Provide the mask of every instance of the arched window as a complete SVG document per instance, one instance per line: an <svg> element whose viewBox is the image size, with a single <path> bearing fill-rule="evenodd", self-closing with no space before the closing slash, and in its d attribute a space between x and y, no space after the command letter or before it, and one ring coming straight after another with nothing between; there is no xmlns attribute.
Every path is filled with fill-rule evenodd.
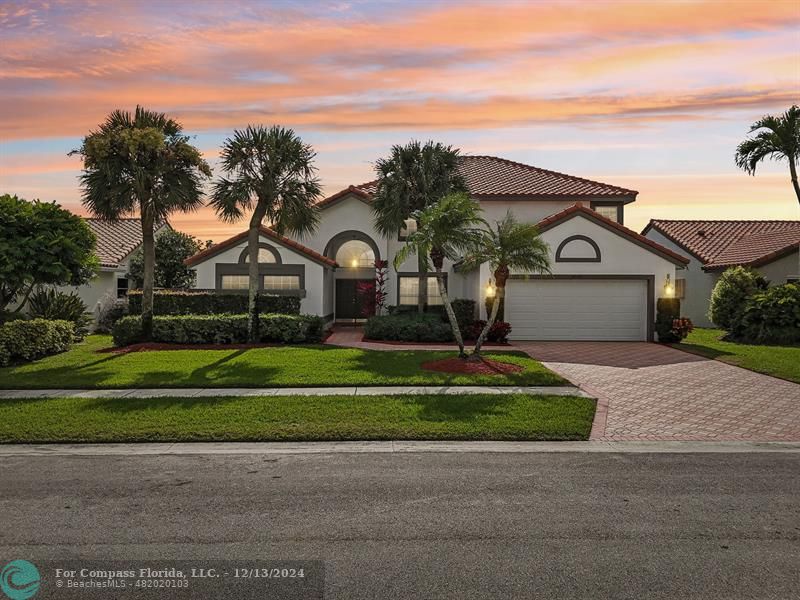
<svg viewBox="0 0 800 600"><path fill-rule="evenodd" d="M336 252L335 260L339 266L350 268L369 268L374 267L375 261L375 254L369 244L359 240L351 240L342 244Z"/></svg>
<svg viewBox="0 0 800 600"><path fill-rule="evenodd" d="M276 264L281 262L275 251L272 247L265 244L260 244L258 252L258 260L259 264ZM239 263L249 264L249 252L246 247L242 252L239 259Z"/></svg>

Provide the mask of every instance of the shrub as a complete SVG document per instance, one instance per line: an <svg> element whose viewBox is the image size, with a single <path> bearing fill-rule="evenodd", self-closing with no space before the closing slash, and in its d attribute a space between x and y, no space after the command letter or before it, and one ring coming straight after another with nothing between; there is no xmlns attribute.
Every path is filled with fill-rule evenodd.
<svg viewBox="0 0 800 600"><path fill-rule="evenodd" d="M452 306L459 328L462 332L472 324L476 317L476 301L469 299L454 299L452 302Z"/></svg>
<svg viewBox="0 0 800 600"><path fill-rule="evenodd" d="M159 290L154 293L154 315L215 314L242 314L248 312L248 297L246 293L221 292L205 290L192 291L180 290ZM298 315L300 311L300 298L296 296L282 296L259 294L258 299L259 311L264 314L291 314ZM133 290L128 292L129 308L131 314L141 314L141 303L142 295L140 290Z"/></svg>
<svg viewBox="0 0 800 600"><path fill-rule="evenodd" d="M755 343L789 344L800 343L800 286L796 284L786 284L772 287L762 292L757 292L748 298L738 322L734 323L730 331L732 337L738 340Z"/></svg>
<svg viewBox="0 0 800 600"><path fill-rule="evenodd" d="M75 337L74 324L66 320L49 320L37 318L29 320L17 320L5 323L0 328L0 365L6 365L13 361L28 361L37 359L41 357L66 351Z"/></svg>
<svg viewBox="0 0 800 600"><path fill-rule="evenodd" d="M103 333L111 333L113 327L119 319L129 314L129 304L127 298L117 298L109 295L101 299L97 320L96 331Z"/></svg>
<svg viewBox="0 0 800 600"><path fill-rule="evenodd" d="M694 330L694 326L690 318L681 317L680 318L674 319L672 325L671 333L678 341L682 341L684 339Z"/></svg>
<svg viewBox="0 0 800 600"><path fill-rule="evenodd" d="M674 321L680 318L680 300L676 298L658 298L657 303L655 329L658 335L658 341L662 343L673 343L678 342L683 338L679 338L673 331Z"/></svg>
<svg viewBox="0 0 800 600"><path fill-rule="evenodd" d="M439 314L424 314L420 315L416 313L402 314L395 314L376 316L369 318L365 325L365 338L375 340L421 342L449 342L453 340L453 334L449 324L445 323Z"/></svg>
<svg viewBox="0 0 800 600"><path fill-rule="evenodd" d="M28 301L29 315L33 318L40 318L48 320L65 320L74 323L76 340L82 340L88 332L93 319L84 302L76 292L67 293L51 288L40 288L31 294Z"/></svg>
<svg viewBox="0 0 800 600"><path fill-rule="evenodd" d="M193 344L227 344L247 342L247 315L158 315L154 317L152 341L162 343ZM322 338L324 327L323 318L313 315L297 315L263 314L260 317L259 342L300 343L318 342ZM115 325L112 332L115 346L124 346L142 341L141 318L137 314L121 318Z"/></svg>
<svg viewBox="0 0 800 600"><path fill-rule="evenodd" d="M740 321L748 297L767 288L768 282L762 275L753 269L738 266L729 269L722 273L713 290L710 300L708 315L711 321L719 327L730 332L736 323Z"/></svg>
<svg viewBox="0 0 800 600"><path fill-rule="evenodd" d="M499 343L507 343L509 335L512 329L510 323L503 321L496 320L492 325L487 334L486 340L490 342ZM475 320L465 329L464 338L471 340L476 340L488 321L482 320Z"/></svg>

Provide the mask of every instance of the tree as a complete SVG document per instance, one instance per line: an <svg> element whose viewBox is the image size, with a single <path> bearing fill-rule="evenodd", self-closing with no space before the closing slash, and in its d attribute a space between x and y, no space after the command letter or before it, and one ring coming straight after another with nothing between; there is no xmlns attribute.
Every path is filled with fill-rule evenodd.
<svg viewBox="0 0 800 600"><path fill-rule="evenodd" d="M193 236L168 228L155 239L155 258L154 287L175 289L180 288L188 289L194 286L196 279L196 271L183 263L186 259L203 249L203 244ZM137 287L142 286L144 269L144 257L141 249L133 253L130 258L128 276Z"/></svg>
<svg viewBox="0 0 800 600"><path fill-rule="evenodd" d="M497 317L499 306L504 302L506 285L511 269L536 274L550 273L549 247L540 237L536 225L519 223L509 210L505 217L496 223L494 228L490 227L484 231L477 249L465 258L463 268L468 270L477 268L485 262L489 263L495 280L496 294L489 317L475 344L473 356L478 357L483 343L490 329Z"/></svg>
<svg viewBox="0 0 800 600"><path fill-rule="evenodd" d="M119 110L112 112L98 129L85 137L80 148L70 153L82 155L84 168L80 178L84 206L95 216L112 222L128 215L138 213L141 221L143 237L142 331L146 340L152 337L153 299L155 259L154 224L167 219L173 211L190 212L202 206L202 182L211 177L211 169L196 147L191 145L180 124L161 113L150 111L137 106L134 114Z"/></svg>
<svg viewBox="0 0 800 600"><path fill-rule="evenodd" d="M483 237L483 229L478 227L487 225L480 215L481 210L477 203L471 199L467 193L461 192L448 195L419 211L412 212L412 216L418 223L417 230L409 234L404 245L395 256L394 265L396 270L412 253L417 255L424 264L425 271L429 270L431 261L435 270L438 287L452 331L459 348L459 357L466 358L462 335L448 295L444 279L443 266L445 258L454 261L459 260L465 252L473 250Z"/></svg>
<svg viewBox="0 0 800 600"><path fill-rule="evenodd" d="M392 146L389 157L376 160L377 186L372 205L375 216L376 229L387 237L395 237L415 211L420 211L451 193L468 191L466 182L458 171L459 150L430 140L423 145L415 140L404 146ZM418 257L419 279L418 312L423 313L426 296L425 287L427 279L425 265L427 257Z"/></svg>
<svg viewBox="0 0 800 600"><path fill-rule="evenodd" d="M779 161L788 160L791 180L799 204L800 202L800 185L798 181L797 164L800 159L800 109L799 105L794 105L782 115L774 116L768 115L757 121L751 127L749 133L757 133L754 137L749 138L738 145L735 156L736 164L750 175L755 175L758 164L766 158Z"/></svg>
<svg viewBox="0 0 800 600"><path fill-rule="evenodd" d="M94 252L95 236L84 220L54 203L44 203L37 200L29 202L16 196L0 195L0 311L4 311L12 302L19 302L14 312L19 312L25 305L33 289L39 285L62 285L76 286L84 284L94 276L99 264Z"/></svg>
<svg viewBox="0 0 800 600"><path fill-rule="evenodd" d="M321 191L313 161L315 153L310 145L303 143L293 130L280 127L249 126L243 130L235 130L233 136L224 142L220 158L222 167L229 178L222 178L214 184L211 204L220 218L227 222L238 222L246 213L252 211L248 232L248 246L249 266L248 338L252 343L259 340L257 298L259 286L258 258L260 227L265 218L278 233L306 234L315 230L319 219L316 203Z"/></svg>
<svg viewBox="0 0 800 600"><path fill-rule="evenodd" d="M766 278L756 270L748 267L736 266L727 269L721 274L712 291L709 303L708 316L713 323L729 333L740 323L748 298L757 292L767 290L769 283Z"/></svg>

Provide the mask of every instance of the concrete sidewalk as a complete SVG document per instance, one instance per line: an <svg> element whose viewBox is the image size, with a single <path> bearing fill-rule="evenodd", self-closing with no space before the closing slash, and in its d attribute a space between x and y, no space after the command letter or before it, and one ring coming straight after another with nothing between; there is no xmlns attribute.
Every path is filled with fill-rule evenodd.
<svg viewBox="0 0 800 600"><path fill-rule="evenodd" d="M309 396L332 395L354 396L387 395L414 395L427 394L450 395L473 394L519 394L592 397L588 394L575 386L349 386L345 387L267 388L150 388L128 389L50 389L28 390L0 390L0 399L61 397L80 398L138 398L171 397L189 398L198 397L266 396L305 395Z"/></svg>

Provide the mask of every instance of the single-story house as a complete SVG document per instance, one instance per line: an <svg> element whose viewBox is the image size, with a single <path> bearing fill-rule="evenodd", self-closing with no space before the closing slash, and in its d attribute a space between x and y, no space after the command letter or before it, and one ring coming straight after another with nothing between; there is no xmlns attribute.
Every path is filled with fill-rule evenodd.
<svg viewBox="0 0 800 600"><path fill-rule="evenodd" d="M479 203L488 221L498 221L510 210L520 221L537 223L550 248L553 274L548 276L513 272L507 288L505 319L511 323L513 339L572 340L653 340L656 299L668 292L677 270L687 265L690 259L624 226L625 207L636 200L637 191L543 169L492 156L464 156L459 167L472 197ZM371 205L376 181L347 188L319 202L321 221L315 233L295 239L282 236L265 226L261 231L259 266L262 289L270 293L293 293L302 296L301 311L322 316L329 322L351 322L361 317L357 295L358 281L375 281L375 259L391 261L404 243L402 230L387 238L376 231ZM247 289L248 262L246 231L189 258L186 263L196 269L198 289ZM423 278L420 290L417 261L413 256L396 270L389 268L387 287L389 305L416 305L419 294L431 305L441 304L434 277ZM485 317L484 299L492 283L488 264L466 273L446 262L446 283L451 297L474 299Z"/></svg>
<svg viewBox="0 0 800 600"><path fill-rule="evenodd" d="M686 268L678 274L675 282L676 296L681 299L681 313L692 320L695 325L706 327L714 326L707 315L711 293L721 273L727 268L739 265L753 267L761 273L774 285L780 284L799 279L798 250L800 246L800 221L677 220L654 219L641 231L645 237L677 252L685 254L690 260Z"/></svg>

